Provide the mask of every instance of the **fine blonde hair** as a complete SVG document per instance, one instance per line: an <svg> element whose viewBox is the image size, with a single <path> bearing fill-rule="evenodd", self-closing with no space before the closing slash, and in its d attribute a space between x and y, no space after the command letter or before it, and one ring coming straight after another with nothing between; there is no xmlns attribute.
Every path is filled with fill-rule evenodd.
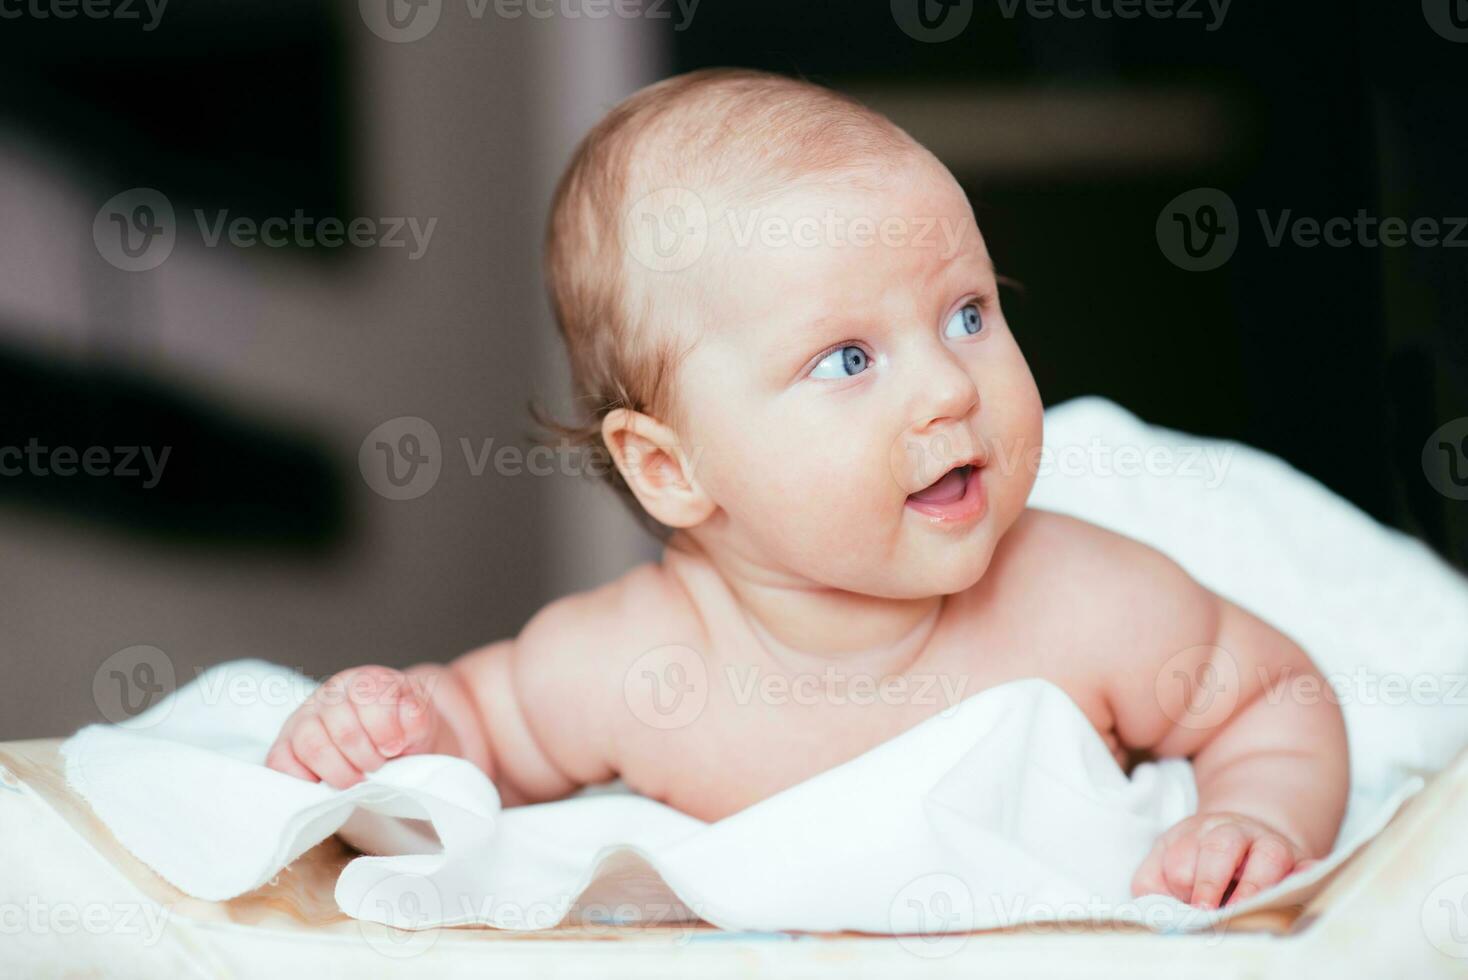
<svg viewBox="0 0 1468 980"><path fill-rule="evenodd" d="M645 269L630 259L623 223L630 207L643 195L660 188L684 187L749 199L802 182L864 183L885 173L915 142L891 121L849 97L809 81L756 70L723 68L692 71L647 86L615 106L579 143L554 193L546 233L543 272L553 313L569 358L576 417L563 423L531 401L530 412L537 424L577 449L596 455L607 480L647 530L662 539L669 530L646 514L610 457L602 437L602 419L618 407L648 415L681 432L680 402L672 382L689 336L657 318L670 306L663 301L687 286L687 277Z"/></svg>

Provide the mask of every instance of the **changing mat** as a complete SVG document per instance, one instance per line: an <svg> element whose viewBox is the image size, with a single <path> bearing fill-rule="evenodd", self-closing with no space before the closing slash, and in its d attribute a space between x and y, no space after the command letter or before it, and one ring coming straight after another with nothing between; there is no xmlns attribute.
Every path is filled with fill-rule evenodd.
<svg viewBox="0 0 1468 980"><path fill-rule="evenodd" d="M1074 703L1045 681L1021 681L982 692L859 757L717 823L708 825L638 796L599 795L504 811L485 776L462 760L432 756L394 760L351 790L336 791L267 770L260 763L279 725L312 687L305 679L257 660L220 665L126 725L85 728L65 745L68 779L125 846L178 887L201 898L224 899L257 887L306 849L335 831L374 855L352 860L338 879L336 898L346 914L404 928L473 922L523 930L552 927L570 912L644 921L698 916L724 928L933 934L1054 919L1127 920L1162 930L1200 930L1239 913L1300 900L1391 817L1398 804L1468 741L1461 680L1468 674L1468 584L1417 541L1382 527L1284 462L1244 446L1150 427L1103 399L1087 397L1046 412L1046 450L1032 505L1070 513L1146 541L1173 557L1204 584L1253 610L1299 641L1321 667L1342 705L1350 738L1353 792L1339 843L1328 860L1235 907L1206 913L1165 897L1129 898L1128 880L1156 835L1196 806L1190 766L1179 759L1140 767L1128 779Z"/></svg>

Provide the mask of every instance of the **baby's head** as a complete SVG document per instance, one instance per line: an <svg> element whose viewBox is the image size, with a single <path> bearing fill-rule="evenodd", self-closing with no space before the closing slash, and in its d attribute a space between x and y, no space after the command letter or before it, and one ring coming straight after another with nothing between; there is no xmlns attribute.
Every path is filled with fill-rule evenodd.
<svg viewBox="0 0 1468 980"><path fill-rule="evenodd" d="M555 428L592 446L604 444L616 464L608 479L660 528L682 528L709 551L841 590L898 598L954 593L981 578L997 542L1025 507L1041 437L1041 404L1032 377L1000 311L994 271L965 194L941 163L889 120L837 93L803 81L747 70L711 70L676 76L637 92L612 110L581 143L553 198L545 268L553 307L570 356L575 393L590 415L585 425ZM980 465L939 480L952 467L972 461Z"/></svg>

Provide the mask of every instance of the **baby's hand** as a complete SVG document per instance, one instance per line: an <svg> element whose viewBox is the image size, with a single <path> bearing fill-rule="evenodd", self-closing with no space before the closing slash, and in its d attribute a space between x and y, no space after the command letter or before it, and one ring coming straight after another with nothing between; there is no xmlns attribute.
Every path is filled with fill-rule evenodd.
<svg viewBox="0 0 1468 980"><path fill-rule="evenodd" d="M1278 831L1252 818L1232 812L1199 813L1178 823L1161 836L1132 879L1132 894L1169 894L1185 902L1204 908L1216 908L1232 880L1238 881L1228 902L1242 901L1288 876L1317 862L1306 858L1304 850Z"/></svg>
<svg viewBox="0 0 1468 980"><path fill-rule="evenodd" d="M440 721L427 692L401 671L379 666L365 666L342 671L324 682L286 722L265 759L268 767L315 782L321 780L336 788L350 787L393 757L431 751Z"/></svg>

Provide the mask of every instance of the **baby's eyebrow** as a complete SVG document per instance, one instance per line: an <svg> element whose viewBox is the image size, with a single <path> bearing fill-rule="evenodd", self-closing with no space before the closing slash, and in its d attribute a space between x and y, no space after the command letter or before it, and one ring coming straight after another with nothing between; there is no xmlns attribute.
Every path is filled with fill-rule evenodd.
<svg viewBox="0 0 1468 980"><path fill-rule="evenodd" d="M787 346L804 348L814 344L822 338L840 333L850 335L870 326L869 321L864 317L838 313L828 313L814 318L801 320L793 331L785 338L788 342Z"/></svg>
<svg viewBox="0 0 1468 980"><path fill-rule="evenodd" d="M861 318L840 314L826 314L809 319L801 317L774 331L772 338L764 347L764 356L776 363L784 363L793 370L793 362L805 359L816 353L816 347L856 334L869 327Z"/></svg>
<svg viewBox="0 0 1468 980"><path fill-rule="evenodd" d="M777 330L768 348L771 353L790 351L796 354L808 354L821 338L828 337L834 339L837 333L855 334L872 329L872 320L858 314L835 312L792 321L790 328ZM972 249L962 249L934 266L924 278L925 287L933 288L944 277L966 261L973 263L983 275L991 279L997 277L991 259L986 255L975 255Z"/></svg>
<svg viewBox="0 0 1468 980"><path fill-rule="evenodd" d="M971 248L960 248L940 264L935 266L929 273L925 281L929 286L946 274L952 271L954 267L967 261L974 261L980 272L986 274L992 278L995 273L991 258L985 253L974 254L976 250Z"/></svg>

